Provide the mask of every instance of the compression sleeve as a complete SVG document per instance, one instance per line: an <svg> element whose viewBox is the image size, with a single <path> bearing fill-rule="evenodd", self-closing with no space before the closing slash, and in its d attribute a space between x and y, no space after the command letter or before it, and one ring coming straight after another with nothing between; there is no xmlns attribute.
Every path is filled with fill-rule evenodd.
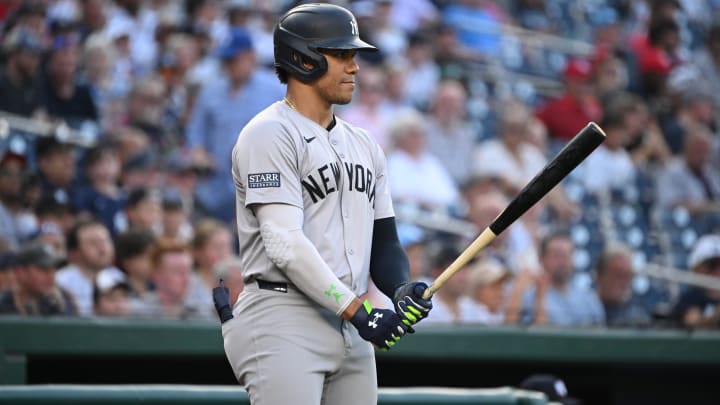
<svg viewBox="0 0 720 405"><path fill-rule="evenodd" d="M409 262L406 254L399 240L394 217L388 217L386 218L378 219L374 221L370 267L370 274L372 279L375 284L384 294L392 299L396 289L409 281Z"/></svg>
<svg viewBox="0 0 720 405"><path fill-rule="evenodd" d="M350 307L358 308L360 305L354 294L333 272L325 262L315 247L302 231L303 217L302 209L293 205L272 203L253 206L254 211L259 223L264 246L269 259L285 274L295 287L319 304L331 310L337 315L346 318L353 313L343 313Z"/></svg>

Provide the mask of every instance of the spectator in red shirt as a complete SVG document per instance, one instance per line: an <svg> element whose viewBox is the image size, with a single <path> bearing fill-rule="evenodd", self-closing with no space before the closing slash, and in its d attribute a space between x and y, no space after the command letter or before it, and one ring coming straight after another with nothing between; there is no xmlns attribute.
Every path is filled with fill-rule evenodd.
<svg viewBox="0 0 720 405"><path fill-rule="evenodd" d="M551 100L540 106L536 116L547 126L549 137L562 141L566 141L570 139L590 121L599 121L602 115L602 109L592 90L591 81L592 70L589 62L581 59L572 59L566 65L563 76L566 91L557 99Z"/></svg>

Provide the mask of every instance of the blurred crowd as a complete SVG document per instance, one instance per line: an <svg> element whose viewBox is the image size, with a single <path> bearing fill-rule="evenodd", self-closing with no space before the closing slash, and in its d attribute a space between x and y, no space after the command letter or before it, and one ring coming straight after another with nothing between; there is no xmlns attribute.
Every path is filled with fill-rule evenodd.
<svg viewBox="0 0 720 405"><path fill-rule="evenodd" d="M410 257L412 279L433 281L504 208L512 198L588 121L598 122L608 139L573 173L436 292L432 314L424 324L443 323L650 327L720 327L720 290L711 282L720 276L720 68L720 4L710 0L456 0L337 0L357 15L361 36L381 51L358 56L360 66L354 102L336 109L338 116L369 131L385 151L401 241ZM255 114L285 95L273 69L272 31L276 18L298 1L220 0L9 0L0 4L1 38L0 99L0 292L0 313L19 314L215 320L210 291L222 277L234 300L243 288L235 231L234 187L230 171L230 150L240 130ZM651 266L669 269L663 279L645 272ZM368 297L380 306L385 300L372 288ZM678 283L677 274L698 275L692 282Z"/></svg>

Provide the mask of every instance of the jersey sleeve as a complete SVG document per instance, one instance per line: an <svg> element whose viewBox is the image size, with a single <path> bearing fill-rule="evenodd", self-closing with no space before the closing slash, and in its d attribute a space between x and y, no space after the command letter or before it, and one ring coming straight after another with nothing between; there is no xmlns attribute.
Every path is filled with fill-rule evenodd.
<svg viewBox="0 0 720 405"><path fill-rule="evenodd" d="M235 180L239 187L245 189L245 207L255 204L284 203L302 208L303 204L299 170L297 146L291 135L280 122L271 122L254 123L244 129L241 133L233 154L233 161Z"/></svg>
<svg viewBox="0 0 720 405"><path fill-rule="evenodd" d="M390 217L394 217L394 213L387 176L387 164L385 155L380 146L375 143L375 154L374 158L377 177L375 187L375 215L374 219L381 219Z"/></svg>

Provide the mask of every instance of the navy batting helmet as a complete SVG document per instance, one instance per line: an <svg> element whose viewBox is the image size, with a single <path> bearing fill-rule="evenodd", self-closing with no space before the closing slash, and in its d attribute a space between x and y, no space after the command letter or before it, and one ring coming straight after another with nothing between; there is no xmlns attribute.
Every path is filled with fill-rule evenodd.
<svg viewBox="0 0 720 405"><path fill-rule="evenodd" d="M342 7L330 4L313 3L298 6L291 9L281 17L274 30L274 46L275 66L284 70L303 81L308 82L320 77L327 71L327 63L324 55L319 52L323 49L335 49L344 50L351 49L376 51L377 48L361 40L359 36L357 21L350 11Z"/></svg>

